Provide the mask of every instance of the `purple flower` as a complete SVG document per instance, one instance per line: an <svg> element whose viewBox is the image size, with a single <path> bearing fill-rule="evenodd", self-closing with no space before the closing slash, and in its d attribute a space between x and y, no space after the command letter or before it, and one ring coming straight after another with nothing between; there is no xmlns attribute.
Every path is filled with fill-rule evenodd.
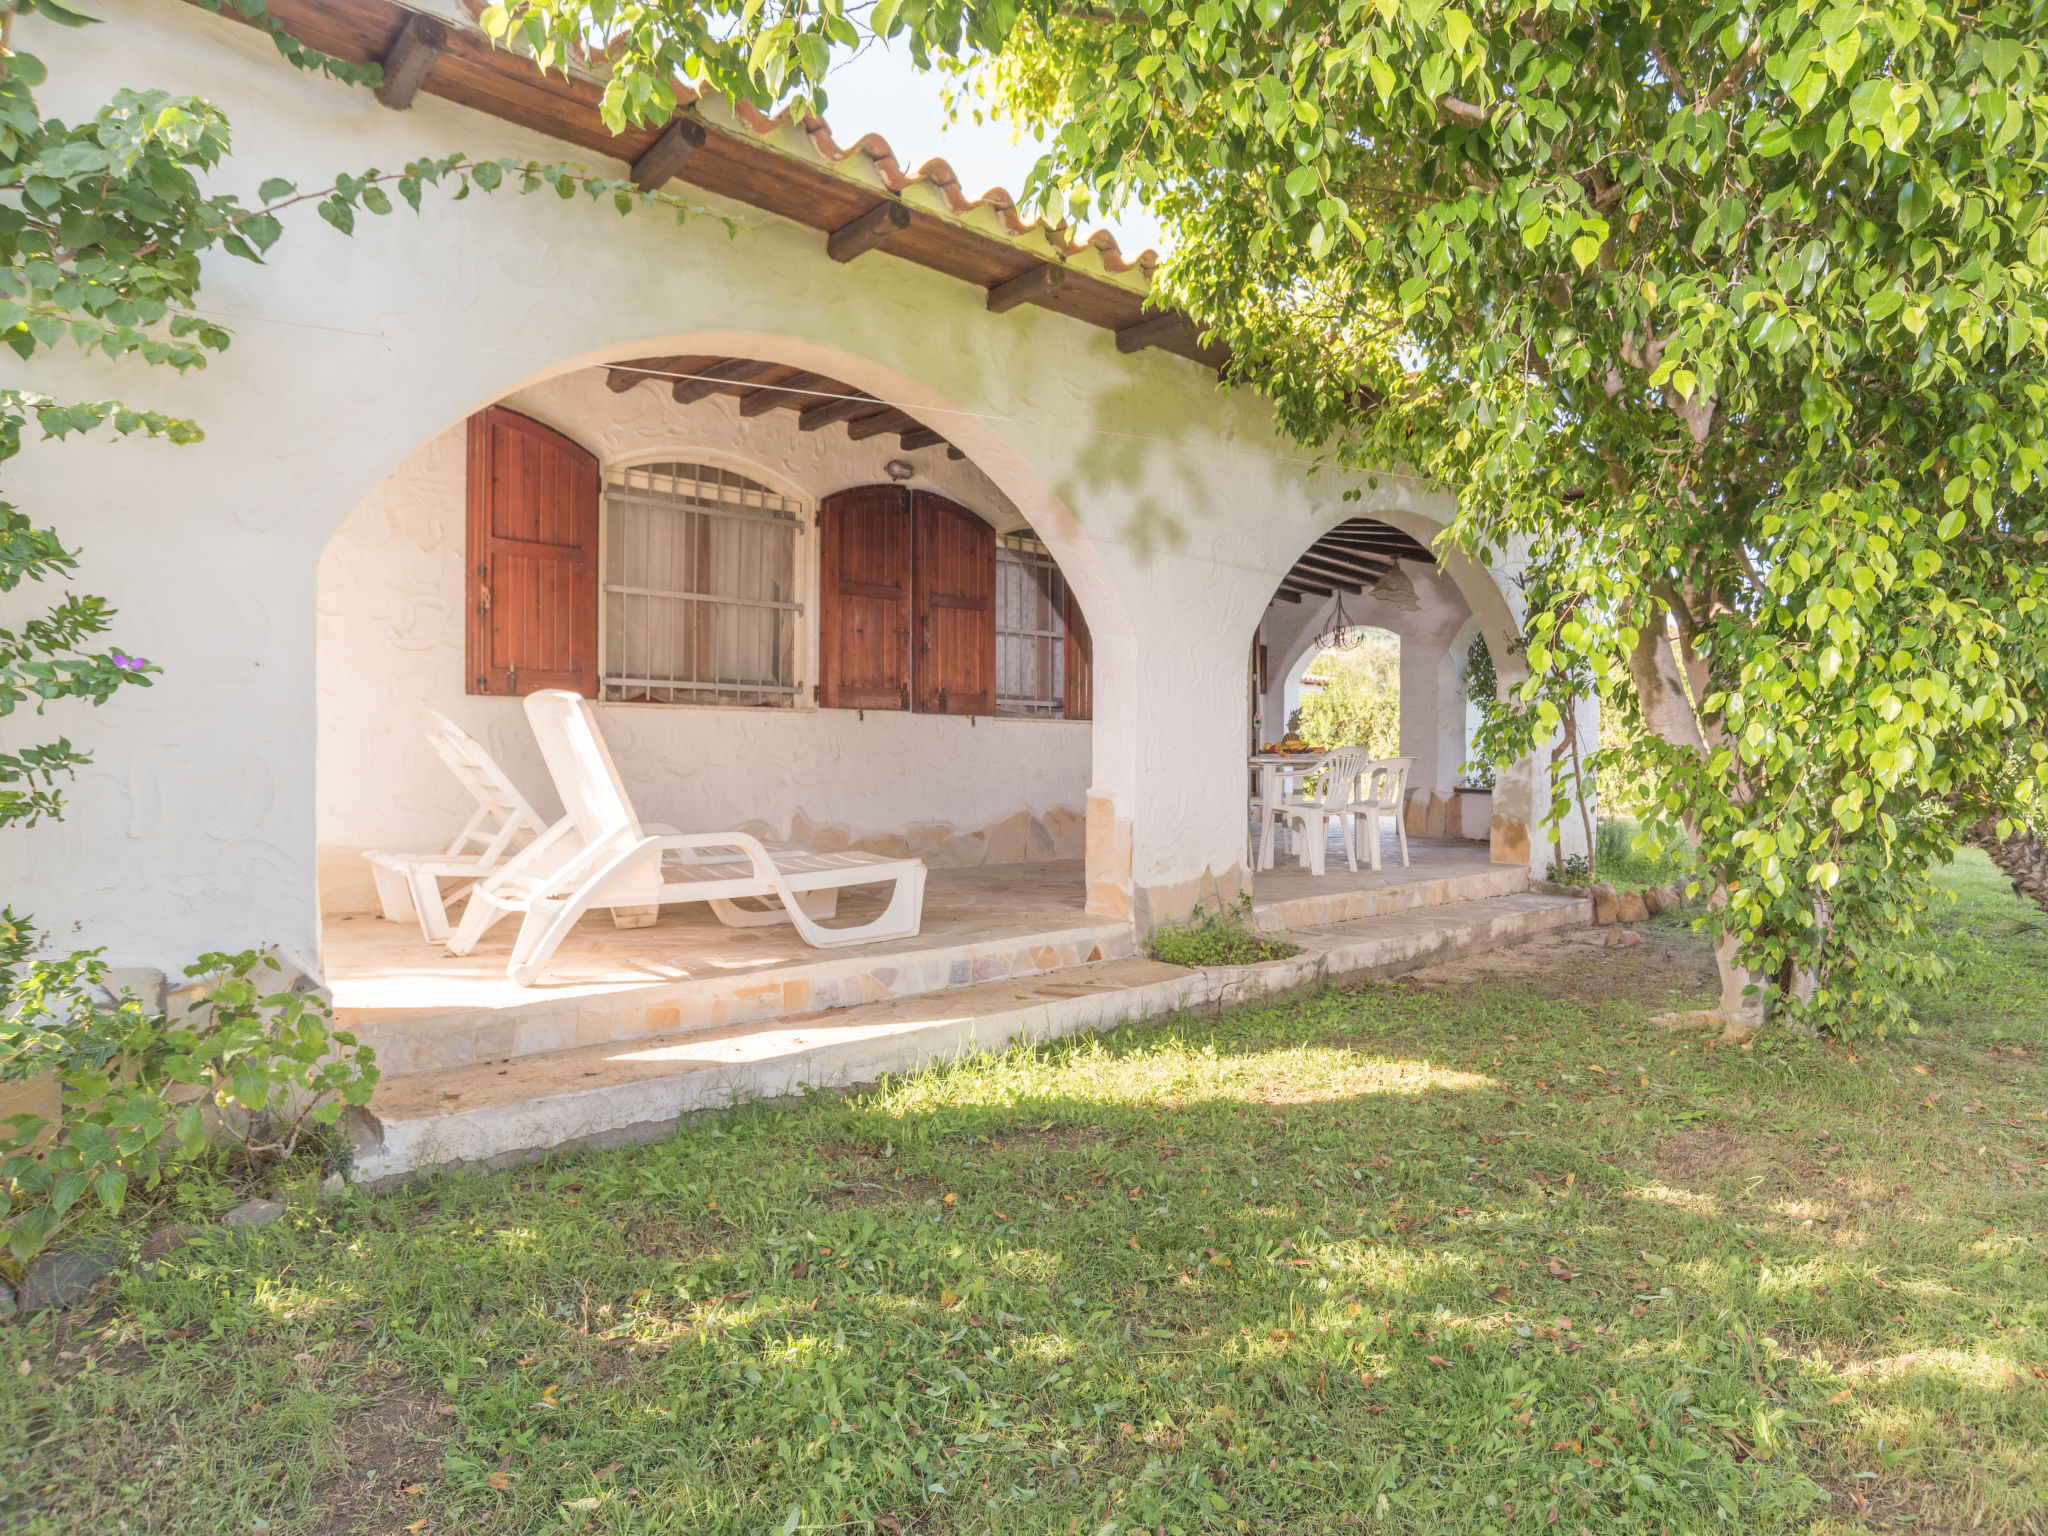
<svg viewBox="0 0 2048 1536"><path fill-rule="evenodd" d="M116 649L112 654L112 659L117 668L141 673L149 664L147 658L135 657L128 656Z"/></svg>

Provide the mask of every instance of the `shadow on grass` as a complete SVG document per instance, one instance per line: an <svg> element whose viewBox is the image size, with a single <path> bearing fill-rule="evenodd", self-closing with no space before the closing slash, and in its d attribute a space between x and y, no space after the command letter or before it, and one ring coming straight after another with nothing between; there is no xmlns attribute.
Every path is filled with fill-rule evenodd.
<svg viewBox="0 0 2048 1536"><path fill-rule="evenodd" d="M1561 949L1557 972L1382 986L980 1059L795 1108L738 1107L649 1147L553 1159L535 1171L449 1179L308 1211L251 1240L205 1244L124 1285L98 1318L0 1334L0 1513L29 1533L76 1529L419 1531L1326 1531L1667 1531L1852 1529L1856 1495L1889 1518L2035 1531L2048 1442L2037 1180L2008 1163L2043 1081L1936 1041L1860 1050L1786 1040L1738 1053L1645 1026L1674 962L1651 952L1588 976L1589 959Z"/></svg>

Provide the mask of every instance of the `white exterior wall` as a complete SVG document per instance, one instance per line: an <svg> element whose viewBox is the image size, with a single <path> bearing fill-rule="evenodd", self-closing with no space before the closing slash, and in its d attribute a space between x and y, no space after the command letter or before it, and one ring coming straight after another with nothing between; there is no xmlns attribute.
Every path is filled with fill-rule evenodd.
<svg viewBox="0 0 2048 1536"><path fill-rule="evenodd" d="M343 909L365 905L371 894L353 856L368 847L422 847L444 842L472 808L425 744L415 718L421 706L441 711L483 741L544 817L560 812L518 699L465 692L466 427L455 423L413 452L349 514L320 559L317 657L319 701L316 825L328 902ZM1078 822L1089 782L1091 726L1085 722L950 717L815 709L807 695L796 708L726 708L649 704L599 704L603 727L643 818L695 831L764 823L784 838L800 813L811 825L837 825L852 839L922 827L971 832L1024 813L1067 808ZM797 539L804 687L815 681L816 535L807 518L822 497L847 486L885 482L890 459L912 462L919 474L905 484L952 497L1006 532L1023 524L1010 501L971 464L946 458L943 448L905 455L891 438L853 442L841 428L803 433L787 409L744 420L729 396L680 407L658 381L615 394L600 369L585 369L518 391L502 403L548 424L594 452L604 467L659 458L708 463L746 475L802 502L806 529Z"/></svg>
<svg viewBox="0 0 2048 1536"><path fill-rule="evenodd" d="M1097 667L1088 813L1091 906L1148 922L1244 884L1246 653L1274 587L1304 546L1349 515L1374 515L1427 539L1450 517L1449 498L1391 479L1317 474L1251 392L1220 393L1207 370L1170 354L1120 355L1111 334L1034 307L991 316L979 289L877 253L833 264L818 234L748 208L737 240L709 219L678 229L666 216L504 192L375 219L344 239L301 206L264 266L209 255L204 309L236 332L232 350L191 377L69 354L27 370L7 357L7 380L71 398L107 398L200 418L208 440L190 447L106 440L30 445L8 471L11 499L85 550L77 587L106 595L121 611L112 640L165 666L165 676L97 711L68 703L8 727L10 742L63 732L96 757L73 789L65 821L0 836L0 873L8 898L65 944L106 944L115 963L181 966L198 950L274 942L316 954L317 573L330 540L396 468L483 405L601 361L689 353L757 356L813 369L928 415L1051 546L1092 623ZM45 110L77 121L125 85L203 94L230 114L239 153L210 183L248 193L273 174L320 187L336 172L453 151L612 163L426 95L398 114L367 93L289 68L262 33L167 0L108 0L105 26L73 32L24 16L19 43L50 64ZM1451 572L1491 636L1514 627L1501 592L1475 567ZM1533 783L1505 774L1495 810L1533 821ZM929 767L907 753L887 760L902 775Z"/></svg>

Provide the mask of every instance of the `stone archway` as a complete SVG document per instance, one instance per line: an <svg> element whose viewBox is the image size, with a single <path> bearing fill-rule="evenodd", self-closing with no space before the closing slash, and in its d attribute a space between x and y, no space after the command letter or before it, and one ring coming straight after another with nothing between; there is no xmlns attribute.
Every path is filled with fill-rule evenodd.
<svg viewBox="0 0 2048 1536"><path fill-rule="evenodd" d="M664 338L616 348L577 363L538 371L496 392L487 404L509 402L524 410L577 382L583 395L609 396L627 423L652 407L674 416L673 404L699 409L722 396L723 414L777 415L781 443L811 450L857 437L871 463L838 472L813 464L811 492L882 479L882 458L898 454L917 464L918 480L984 512L1005 529L1020 519L1050 549L1080 603L1095 642L1096 703L1086 737L1089 763L1078 794L1059 802L1085 812L1099 782L1115 782L1120 726L1116 700L1129 689L1117 661L1132 651L1123 604L1093 545L1055 492L1041 483L1021 456L1006 456L1005 475L993 474L972 458L972 445L1001 442L981 421L901 376L846 353L784 338L722 333ZM1126 834L1120 854L1115 839L1085 838L1090 909L1121 916L1129 913L1130 861ZM693 453L770 484L787 483L779 465L737 440L721 449ZM657 440L622 429L618 440L592 438L590 445L606 463L647 458ZM856 398L887 406L895 414L878 430L866 430ZM754 411L747 408L770 393L791 397ZM499 728L516 741L524 735L510 716ZM679 812L645 812L669 821L690 820ZM790 823L785 805L773 833ZM816 424L802 417L822 406Z"/></svg>
<svg viewBox="0 0 2048 1536"><path fill-rule="evenodd" d="M1366 510L1336 523L1301 545L1294 564L1276 585L1276 600L1293 594L1316 608L1306 633L1341 601L1347 618L1392 630L1402 637L1402 752L1417 759L1410 783L1411 798L1420 797L1426 825L1444 828L1465 739L1462 654L1473 635L1483 635L1495 660L1498 686L1504 691L1527 676L1519 655L1520 623L1507 587L1485 566L1460 549L1441 543L1445 524L1412 505L1364 502ZM1538 876L1547 868L1549 852L1538 831L1549 802L1549 771L1534 753L1497 772L1492 801L1490 849L1495 862L1523 864ZM1332 534L1357 529L1356 546L1371 547L1376 529L1395 536L1380 541L1390 553L1405 543L1429 562L1426 573L1401 566L1420 607L1391 613L1373 599L1371 566L1355 564L1348 573L1333 555ZM1268 700L1276 696L1269 675Z"/></svg>

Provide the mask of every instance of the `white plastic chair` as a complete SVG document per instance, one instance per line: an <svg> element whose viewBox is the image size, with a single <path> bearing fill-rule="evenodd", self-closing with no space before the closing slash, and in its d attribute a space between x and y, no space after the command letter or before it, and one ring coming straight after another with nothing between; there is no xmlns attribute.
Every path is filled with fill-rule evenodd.
<svg viewBox="0 0 2048 1536"><path fill-rule="evenodd" d="M516 786L476 740L435 710L421 709L419 719L429 744L476 804L475 813L444 849L434 852L368 851L364 856L371 865L383 918L395 922L417 921L427 942L445 943L451 932L446 903L467 887L444 893L440 882L445 879L472 881L504 867L523 845L542 831L542 824Z"/></svg>
<svg viewBox="0 0 2048 1536"><path fill-rule="evenodd" d="M1405 828L1406 781L1414 761L1411 756L1365 763L1359 773L1347 809L1353 831L1346 841L1354 845L1362 835L1370 857L1370 868L1376 872L1382 868L1380 818L1391 817L1396 833L1403 868L1409 867L1410 861Z"/></svg>
<svg viewBox="0 0 2048 1536"><path fill-rule="evenodd" d="M638 820L588 702L572 692L551 689L527 696L525 709L566 810L563 821L550 828L505 869L477 883L448 949L466 955L496 922L515 912L523 918L506 974L516 985L532 986L575 923L593 906L642 906L704 901L732 927L787 920L814 947L839 947L914 936L919 932L926 869L921 860L860 853L776 852L744 832L652 835ZM845 887L892 882L892 898L882 914L866 924L830 930L819 925L814 904ZM775 914L734 905L747 899L777 901Z"/></svg>
<svg viewBox="0 0 2048 1536"><path fill-rule="evenodd" d="M1299 851L1299 858L1314 876L1325 873L1327 826L1334 821L1344 832L1344 850L1351 871L1356 872L1357 862L1350 834L1347 808L1352 796L1354 782L1367 759L1367 750L1362 745L1338 748L1318 758L1310 772L1319 779L1313 793L1281 798L1275 809L1290 829L1300 826L1304 842Z"/></svg>

